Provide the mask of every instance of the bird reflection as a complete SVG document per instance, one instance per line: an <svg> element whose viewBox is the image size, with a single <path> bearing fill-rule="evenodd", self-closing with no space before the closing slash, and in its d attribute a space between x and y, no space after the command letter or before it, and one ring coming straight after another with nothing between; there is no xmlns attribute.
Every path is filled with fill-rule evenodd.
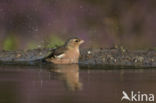
<svg viewBox="0 0 156 103"><path fill-rule="evenodd" d="M72 91L81 90L82 88L82 84L79 80L79 68L78 64L71 64L67 65L55 65L54 68L56 69L51 69L52 72L54 72L58 74L57 77L59 80L63 80L65 82L65 86L68 87L66 88Z"/></svg>

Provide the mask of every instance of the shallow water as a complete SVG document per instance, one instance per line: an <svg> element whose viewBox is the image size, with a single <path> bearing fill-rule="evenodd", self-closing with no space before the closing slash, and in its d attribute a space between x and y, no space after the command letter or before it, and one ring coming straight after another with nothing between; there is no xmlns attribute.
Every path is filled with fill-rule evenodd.
<svg viewBox="0 0 156 103"><path fill-rule="evenodd" d="M57 66L50 66L46 67L42 66L0 66L0 103L117 103L121 102L122 92L123 90L128 93L132 91L144 93L151 93L156 94L156 69L128 69L124 70L124 68L120 69L118 67L114 69L107 67L101 67L97 69L95 68L90 69L85 67L81 68L77 65L59 65Z"/></svg>

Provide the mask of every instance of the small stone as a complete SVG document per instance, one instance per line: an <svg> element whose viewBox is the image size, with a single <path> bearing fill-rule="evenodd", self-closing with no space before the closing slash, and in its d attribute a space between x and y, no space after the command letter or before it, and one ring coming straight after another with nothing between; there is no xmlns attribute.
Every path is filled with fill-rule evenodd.
<svg viewBox="0 0 156 103"><path fill-rule="evenodd" d="M40 52L39 55L42 55L42 52Z"/></svg>
<svg viewBox="0 0 156 103"><path fill-rule="evenodd" d="M154 59L152 57L151 61L154 62Z"/></svg>
<svg viewBox="0 0 156 103"><path fill-rule="evenodd" d="M91 51L86 52L89 54L91 54Z"/></svg>
<svg viewBox="0 0 156 103"><path fill-rule="evenodd" d="M144 58L142 57L138 57L138 60L141 62L143 62Z"/></svg>
<svg viewBox="0 0 156 103"><path fill-rule="evenodd" d="M104 62L106 62L106 59L104 58L101 60Z"/></svg>
<svg viewBox="0 0 156 103"><path fill-rule="evenodd" d="M137 59L135 59L134 62L137 63Z"/></svg>
<svg viewBox="0 0 156 103"><path fill-rule="evenodd" d="M17 54L16 57L17 58L21 57L21 54Z"/></svg>

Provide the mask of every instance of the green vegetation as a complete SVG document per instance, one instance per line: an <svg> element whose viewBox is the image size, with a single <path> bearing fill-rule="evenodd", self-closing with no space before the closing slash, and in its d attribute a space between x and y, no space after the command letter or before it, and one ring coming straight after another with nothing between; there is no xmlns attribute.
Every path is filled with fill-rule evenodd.
<svg viewBox="0 0 156 103"><path fill-rule="evenodd" d="M26 49L30 49L45 48L54 48L64 44L64 41L60 38L57 36L53 36L55 35L51 36L44 40L44 42L42 42L32 41L28 43ZM3 49L6 50L14 50L18 49L18 44L16 36L12 35L8 35L10 36L7 36L4 40L2 44Z"/></svg>
<svg viewBox="0 0 156 103"><path fill-rule="evenodd" d="M16 50L17 48L17 43L18 45L17 40L17 38L13 35L9 35L9 37L8 35L4 41L3 40L3 45L2 46L4 50Z"/></svg>
<svg viewBox="0 0 156 103"><path fill-rule="evenodd" d="M27 49L36 49L40 47L40 45L36 42L29 42L27 45Z"/></svg>
<svg viewBox="0 0 156 103"><path fill-rule="evenodd" d="M49 40L48 41L48 45L46 45L46 48L54 48L64 44L64 41L60 38L56 36L51 36Z"/></svg>
<svg viewBox="0 0 156 103"><path fill-rule="evenodd" d="M43 41L45 42L42 42L38 43L33 41L28 43L27 48L27 49L31 49L44 48L54 48L64 44L64 41L62 39L57 36L52 36L47 39Z"/></svg>

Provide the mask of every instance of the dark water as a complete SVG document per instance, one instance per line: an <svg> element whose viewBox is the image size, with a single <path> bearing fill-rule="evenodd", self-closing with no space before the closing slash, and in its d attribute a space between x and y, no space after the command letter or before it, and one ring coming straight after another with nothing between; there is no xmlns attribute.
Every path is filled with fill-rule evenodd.
<svg viewBox="0 0 156 103"><path fill-rule="evenodd" d="M137 70L131 69L126 69L126 70L115 68L117 69L113 69L106 67L102 67L98 69L94 68L91 69L87 68L79 68L78 65L63 65L65 66L46 67L40 66L42 67L28 66L0 66L0 103L121 103L122 92L123 90L128 93L132 91L144 93L151 93L156 94L156 70L152 69L141 69Z"/></svg>

